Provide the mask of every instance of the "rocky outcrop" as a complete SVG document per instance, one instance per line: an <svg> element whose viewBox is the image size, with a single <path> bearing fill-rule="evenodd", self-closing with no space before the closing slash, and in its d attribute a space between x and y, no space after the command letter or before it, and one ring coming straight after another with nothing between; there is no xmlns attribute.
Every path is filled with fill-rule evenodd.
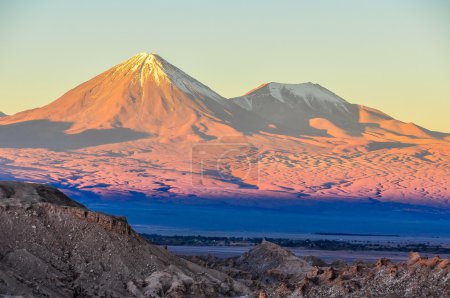
<svg viewBox="0 0 450 298"><path fill-rule="evenodd" d="M410 253L408 261L404 263L394 263L385 258L378 260L375 264L367 265L356 264L348 266L338 271L332 268L324 269L316 269L313 274L309 274L305 279L301 281L293 292L288 297L450 297L450 260L436 257L430 259L421 257L418 253Z"/></svg>
<svg viewBox="0 0 450 298"><path fill-rule="evenodd" d="M378 260L375 264L361 263L356 263L344 266L337 269L333 267L314 268L309 272L305 278L297 283L294 290L283 296L277 296L276 292L283 288L283 284L278 285L272 289L273 297L395 297L450 297L450 260L437 257L430 258L430 259L422 257L417 253L410 253L408 261L400 263L395 263L385 258Z"/></svg>
<svg viewBox="0 0 450 298"><path fill-rule="evenodd" d="M425 258L417 253L411 253L407 262L395 263L384 257L375 263L356 262L349 265L342 261L329 265L316 257L299 258L289 251L275 244L265 241L240 257L225 259L214 257L191 257L189 261L173 255L163 248L152 245L138 235L128 224L125 218L112 216L92 211L72 200L54 188L42 185L0 181L0 296L47 297L237 297L362 297L450 297L450 260L437 257Z"/></svg>
<svg viewBox="0 0 450 298"><path fill-rule="evenodd" d="M228 259L222 259L210 256L206 257L186 257L190 260L203 266L209 267L225 273L234 278L244 283L252 289L254 297L285 297L283 293L292 293L295 289L294 287L296 283L302 280L313 267L305 260L296 256L291 252L273 243L263 240L263 242L241 256Z"/></svg>
<svg viewBox="0 0 450 298"><path fill-rule="evenodd" d="M57 189L55 188L39 184L29 183L25 183L10 181L0 182L0 207L8 208L9 207L17 207L30 208L32 205L37 204L48 203L55 206L76 207L82 209L86 209L86 207L71 199Z"/></svg>
<svg viewBox="0 0 450 298"><path fill-rule="evenodd" d="M248 293L247 287L220 272L202 267L175 256L163 249L150 244L133 231L125 219L91 211L53 188L41 185L10 182L0 182L0 291L0 295L19 295L27 297L90 297L94 296L113 297L211 297L234 297Z"/></svg>
<svg viewBox="0 0 450 298"><path fill-rule="evenodd" d="M311 269L311 266L304 260L296 256L291 252L273 243L264 240L261 244L255 247L251 250L235 260L234 268L250 273L253 279L261 280L265 282L269 282L275 280L283 280L290 279L294 277L302 276Z"/></svg>
<svg viewBox="0 0 450 298"><path fill-rule="evenodd" d="M204 264L238 278L252 288L254 294L259 293L259 297L280 298L321 297L450 297L450 259L444 259L437 257L425 258L416 253L410 253L408 262L395 263L386 258L379 259L376 263L369 263L357 261L350 265L340 261L329 265L319 259L308 257L304 259L296 257L288 251L274 244L266 241L240 257L223 260L211 257L202 259ZM316 266L305 265L307 260L316 263ZM199 263L199 257L191 259Z"/></svg>

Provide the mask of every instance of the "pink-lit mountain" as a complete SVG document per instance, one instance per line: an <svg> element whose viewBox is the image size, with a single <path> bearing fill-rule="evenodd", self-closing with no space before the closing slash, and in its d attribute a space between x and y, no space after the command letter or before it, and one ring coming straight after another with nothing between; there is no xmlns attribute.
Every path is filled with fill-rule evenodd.
<svg viewBox="0 0 450 298"><path fill-rule="evenodd" d="M0 177L56 183L64 187L86 189L103 195L128 193L134 191L161 197L258 198L262 197L344 199L374 198L381 200L446 205L450 204L450 190L446 179L450 173L450 134L431 131L414 124L401 122L378 110L350 103L316 83L290 84L270 83L262 85L241 97L226 99L157 55L141 53L74 88L49 105L0 118Z"/></svg>

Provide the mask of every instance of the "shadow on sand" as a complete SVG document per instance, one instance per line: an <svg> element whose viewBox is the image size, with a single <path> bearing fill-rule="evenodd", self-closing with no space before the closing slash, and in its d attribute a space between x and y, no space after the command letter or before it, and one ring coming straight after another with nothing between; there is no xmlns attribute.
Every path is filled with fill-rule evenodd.
<svg viewBox="0 0 450 298"><path fill-rule="evenodd" d="M148 137L148 134L131 130L126 128L115 128L100 130L87 130L77 134L68 134L64 132L71 127L73 123L67 122L53 122L46 120L35 120L30 121L0 126L0 148L44 148L58 151L73 150L94 146L117 143L135 140Z"/></svg>

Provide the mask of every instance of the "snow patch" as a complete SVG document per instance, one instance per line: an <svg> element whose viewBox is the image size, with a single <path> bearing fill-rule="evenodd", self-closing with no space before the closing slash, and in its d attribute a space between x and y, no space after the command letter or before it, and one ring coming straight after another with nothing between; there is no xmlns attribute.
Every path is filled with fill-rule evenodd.
<svg viewBox="0 0 450 298"><path fill-rule="evenodd" d="M219 102L223 103L224 98L209 88L165 60L158 55L153 53L150 54L146 53L139 53L124 63L116 67L116 71L121 71L127 73L139 70L139 80L142 87L146 79L151 78L158 84L167 79L175 86L184 92L197 97L207 97Z"/></svg>
<svg viewBox="0 0 450 298"><path fill-rule="evenodd" d="M285 84L272 82L267 84L264 84L243 96L235 99L235 102L245 109L249 110L253 110L253 96L262 96L261 92L266 89L267 95L269 95L280 102L292 106L296 105L298 103L299 99L313 109L318 106L324 110L331 111L333 107L348 112L348 108L347 106L349 103L337 95L325 88L317 84L310 83L290 84Z"/></svg>
<svg viewBox="0 0 450 298"><path fill-rule="evenodd" d="M284 97L282 93L286 91L295 96L304 98L307 101L321 101L336 104L346 104L347 102L343 99L320 85L311 83L291 84L273 83L269 83L269 88L271 95L282 102L286 102Z"/></svg>

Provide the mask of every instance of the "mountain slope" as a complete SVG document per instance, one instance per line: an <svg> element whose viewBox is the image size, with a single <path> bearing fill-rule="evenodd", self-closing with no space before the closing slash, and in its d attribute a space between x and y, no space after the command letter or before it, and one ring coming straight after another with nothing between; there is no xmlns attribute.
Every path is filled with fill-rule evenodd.
<svg viewBox="0 0 450 298"><path fill-rule="evenodd" d="M220 96L209 88L155 54L140 53L71 90L55 101L44 107L16 114L1 120L0 124L9 124L40 120L47 120L53 122L70 123L69 128L64 131L73 134L89 130L100 130L122 128L144 133L165 140L180 138L195 141L201 139L214 138L219 135L247 133L263 125L263 121ZM242 121L244 117L248 120Z"/></svg>
<svg viewBox="0 0 450 298"><path fill-rule="evenodd" d="M434 133L411 123L404 123L393 118L380 111L367 107L350 103L320 85L311 83L295 84L271 83L264 84L240 97L230 99L247 110L252 111L273 123L294 129L299 129L301 134L321 136L344 137L342 138L361 137L371 140L378 140L384 138L388 140L401 141L405 138L395 138L399 136L418 138L443 138L445 134Z"/></svg>
<svg viewBox="0 0 450 298"><path fill-rule="evenodd" d="M19 295L29 297L196 297L214 296L219 297L235 297L247 293L247 288L224 274L194 264L173 255L166 250L150 244L131 229L125 218L106 215L102 213L92 212L55 189L44 185L9 182L0 182L0 221L2 225L0 234L0 296Z"/></svg>
<svg viewBox="0 0 450 298"><path fill-rule="evenodd" d="M341 138L360 138L372 141L385 141L405 142L415 139L445 139L449 134L435 133L411 123L404 123L374 109L350 103L319 85L310 83L298 84L269 83L262 85L243 96L227 100L206 86L155 54L140 53L71 90L49 105L10 116L0 118L0 136L10 143L22 143L12 138L9 129L17 131L18 138L27 139L27 132L31 130L47 143L51 143L49 133L61 143L74 142L66 135L79 135L82 144L87 132L90 139L84 142L91 146L99 145L92 139L105 139L105 143L123 142L143 138L152 138L160 142L173 141L196 142L202 140L211 140L230 135L263 135L267 134L291 137L311 136Z"/></svg>
<svg viewBox="0 0 450 298"><path fill-rule="evenodd" d="M130 190L151 196L221 198L296 198L310 196L316 198L365 198L449 205L450 201L450 189L446 180L450 171L450 135L431 131L411 123L401 122L378 110L348 102L325 88L312 83L298 84L268 83L239 98L225 99L156 54L141 53L71 90L55 101L44 107L0 118L0 177L21 179L26 181L49 182L69 188L75 187L105 196L128 195Z"/></svg>

